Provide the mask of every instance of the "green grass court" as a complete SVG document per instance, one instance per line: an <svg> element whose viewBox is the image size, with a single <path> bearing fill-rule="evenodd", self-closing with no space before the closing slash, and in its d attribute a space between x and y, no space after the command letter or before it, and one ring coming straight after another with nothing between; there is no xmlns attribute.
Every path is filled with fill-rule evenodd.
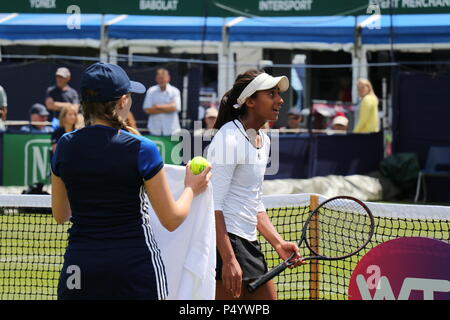
<svg viewBox="0 0 450 320"><path fill-rule="evenodd" d="M60 270L67 241L67 231L69 224L57 225L49 214L6 213L0 215L0 300L39 300L56 299L56 289ZM320 261L320 299L342 300L347 299L347 290L352 271L361 257L369 250L380 243L399 237L408 236L423 236L449 241L450 235L448 221L428 220L413 220L397 218L376 218L376 227L375 234L367 248L351 258L342 261ZM311 275L310 263L292 270L288 269L275 279L277 287L279 299L310 299L309 291ZM300 237L301 229L308 213L308 208L297 208L272 209L268 211L273 223L286 240L297 241ZM281 262L276 254L268 244L261 240L261 244L270 268ZM308 255L304 249L301 254Z"/></svg>

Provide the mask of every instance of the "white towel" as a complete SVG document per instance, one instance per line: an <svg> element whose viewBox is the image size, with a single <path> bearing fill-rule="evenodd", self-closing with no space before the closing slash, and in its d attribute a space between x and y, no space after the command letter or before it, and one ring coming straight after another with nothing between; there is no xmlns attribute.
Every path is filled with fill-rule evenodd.
<svg viewBox="0 0 450 320"><path fill-rule="evenodd" d="M153 209L150 210L151 223L156 240L160 249L166 272L169 290L168 300L215 300L216 239L215 226L215 218L213 205L212 186L208 186L205 192L194 198L188 217L175 231L169 232L161 225ZM184 189L185 166L164 165L171 190L175 199L179 197Z"/></svg>

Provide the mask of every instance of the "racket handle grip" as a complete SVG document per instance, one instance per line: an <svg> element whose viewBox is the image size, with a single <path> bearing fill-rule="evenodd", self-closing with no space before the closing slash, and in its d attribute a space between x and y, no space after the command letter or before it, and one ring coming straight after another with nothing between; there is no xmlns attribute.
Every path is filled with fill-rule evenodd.
<svg viewBox="0 0 450 320"><path fill-rule="evenodd" d="M288 265L285 261L272 269L268 272L252 282L247 285L247 288L250 293L253 292L262 285L264 284L282 272L287 268Z"/></svg>

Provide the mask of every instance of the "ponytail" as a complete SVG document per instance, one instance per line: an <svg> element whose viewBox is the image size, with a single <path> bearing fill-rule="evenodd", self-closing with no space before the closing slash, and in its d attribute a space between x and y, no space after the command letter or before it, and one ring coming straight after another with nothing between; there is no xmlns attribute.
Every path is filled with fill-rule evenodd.
<svg viewBox="0 0 450 320"><path fill-rule="evenodd" d="M221 100L217 119L214 125L214 129L219 129L225 124L230 121L237 119L241 116L245 115L247 111L247 108L245 104L238 109L234 108L234 105L237 104L237 100L240 95L250 82L254 80L259 74L263 73L263 71L252 69L238 75L232 88L232 89L225 93ZM255 94L252 97L256 96L256 92Z"/></svg>
<svg viewBox="0 0 450 320"><path fill-rule="evenodd" d="M120 117L117 113L116 109L117 101L112 101L110 102L82 102L81 106L86 125L92 125L95 119L107 121L113 128L120 129L125 129L127 125L126 126L125 120Z"/></svg>

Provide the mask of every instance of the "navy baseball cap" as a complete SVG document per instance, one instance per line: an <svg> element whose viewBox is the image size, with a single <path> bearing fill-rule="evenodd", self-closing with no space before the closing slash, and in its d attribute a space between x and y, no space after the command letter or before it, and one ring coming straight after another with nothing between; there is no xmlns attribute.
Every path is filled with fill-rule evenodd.
<svg viewBox="0 0 450 320"><path fill-rule="evenodd" d="M117 100L123 95L129 93L135 93L142 94L146 92L145 86L139 82L131 81L125 71L120 66L107 63L99 62L88 67L82 75L81 86L82 100L86 102L107 102Z"/></svg>
<svg viewBox="0 0 450 320"><path fill-rule="evenodd" d="M30 114L38 114L41 116L48 116L49 114L45 106L39 103L34 103L30 109Z"/></svg>

